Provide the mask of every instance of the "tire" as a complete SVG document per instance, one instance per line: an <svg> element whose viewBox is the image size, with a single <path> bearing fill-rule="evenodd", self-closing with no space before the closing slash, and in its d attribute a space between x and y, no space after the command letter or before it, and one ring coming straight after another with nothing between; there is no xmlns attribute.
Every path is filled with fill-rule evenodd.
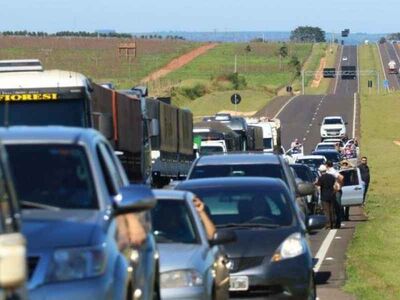
<svg viewBox="0 0 400 300"><path fill-rule="evenodd" d="M315 300L317 299L317 295L315 279L315 275L313 272L311 277L310 284L310 292L308 298L308 300Z"/></svg>

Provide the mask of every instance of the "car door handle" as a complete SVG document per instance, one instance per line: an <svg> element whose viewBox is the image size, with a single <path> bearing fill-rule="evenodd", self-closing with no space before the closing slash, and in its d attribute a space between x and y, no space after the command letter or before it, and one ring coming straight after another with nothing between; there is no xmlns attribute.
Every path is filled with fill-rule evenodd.
<svg viewBox="0 0 400 300"><path fill-rule="evenodd" d="M359 187L357 187L353 190L358 191L363 189Z"/></svg>

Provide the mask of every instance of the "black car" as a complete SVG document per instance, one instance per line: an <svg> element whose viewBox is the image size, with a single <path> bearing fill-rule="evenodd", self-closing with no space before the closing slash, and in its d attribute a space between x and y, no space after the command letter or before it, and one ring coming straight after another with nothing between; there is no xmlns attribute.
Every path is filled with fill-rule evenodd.
<svg viewBox="0 0 400 300"><path fill-rule="evenodd" d="M201 179L185 181L178 185L176 189L191 191L200 197L205 204L212 220L220 230L227 228L235 230L237 241L224 247L231 272L230 279L230 296L234 298L258 297L263 298L268 296L283 299L316 299L315 279L313 269L313 260L307 237L307 230L322 228L326 220L324 216L309 216L307 229L296 212L293 196L281 179L248 177L244 178L224 178Z"/></svg>
<svg viewBox="0 0 400 300"><path fill-rule="evenodd" d="M238 154L228 154L204 156L197 159L193 164L189 172L187 179L189 180L202 178L219 177L255 177L278 178L284 181L297 203L304 220L308 214L306 200L306 196L312 194L314 190L314 185L307 183L297 183L288 163L282 156L270 153L242 153Z"/></svg>

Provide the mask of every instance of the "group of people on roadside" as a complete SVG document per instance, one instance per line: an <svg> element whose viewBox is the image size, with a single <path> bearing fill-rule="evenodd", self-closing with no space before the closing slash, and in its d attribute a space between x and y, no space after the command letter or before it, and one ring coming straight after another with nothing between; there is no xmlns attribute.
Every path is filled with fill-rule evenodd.
<svg viewBox="0 0 400 300"><path fill-rule="evenodd" d="M326 225L326 229L340 228L342 220L348 220L349 214L348 208L344 211L341 204L342 193L342 189L344 178L337 170L333 168L333 162L329 161L319 167L319 170L321 174L315 183L315 185L320 187L321 202L324 213L328 221ZM367 157L363 156L361 160L361 164L357 167L360 169L361 177L365 185L364 188L364 197L363 201L365 202L366 197L370 181L370 171L367 162Z"/></svg>

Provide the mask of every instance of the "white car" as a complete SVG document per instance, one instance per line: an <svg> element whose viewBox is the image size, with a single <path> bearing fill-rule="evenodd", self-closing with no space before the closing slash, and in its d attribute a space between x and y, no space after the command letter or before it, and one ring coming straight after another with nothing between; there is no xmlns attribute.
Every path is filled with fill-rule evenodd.
<svg viewBox="0 0 400 300"><path fill-rule="evenodd" d="M315 150L315 151L326 150L336 150L336 143L332 142L324 142L326 141L322 142L316 145Z"/></svg>
<svg viewBox="0 0 400 300"><path fill-rule="evenodd" d="M343 61L347 61L348 59L345 55L342 59Z"/></svg>
<svg viewBox="0 0 400 300"><path fill-rule="evenodd" d="M320 129L320 134L322 139L331 138L342 138L346 136L346 128L347 122L345 122L341 116L328 116L323 119Z"/></svg>

